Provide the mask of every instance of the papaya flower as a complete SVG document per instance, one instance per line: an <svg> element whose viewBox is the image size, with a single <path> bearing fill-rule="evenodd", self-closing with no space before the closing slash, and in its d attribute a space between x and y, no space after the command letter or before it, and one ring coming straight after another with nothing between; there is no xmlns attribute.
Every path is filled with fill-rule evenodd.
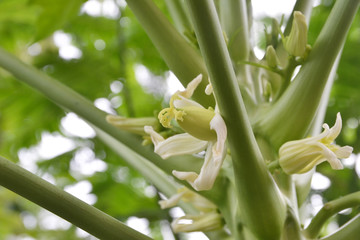
<svg viewBox="0 0 360 240"><path fill-rule="evenodd" d="M319 164L326 161L330 164L333 169L343 169L343 165L339 159L347 158L351 155L353 148L349 146L344 146L342 147L334 144L334 141L340 133L342 126L342 120L339 112L334 125L331 129L327 124L323 124L324 131L319 135L299 140L291 141L287 142L280 147L279 152L279 164L286 174L301 174L309 171Z"/></svg>
<svg viewBox="0 0 360 240"><path fill-rule="evenodd" d="M200 212L197 214L187 214L174 220L171 224L172 229L177 233L180 232L208 231L216 230L222 227L222 219L221 215L217 212L217 206L205 198L198 194L192 191L185 187L181 187L183 188L178 189L178 193L174 195L170 198L166 200L159 201L160 207L163 209L170 208L175 206L181 201L192 204L191 205Z"/></svg>
<svg viewBox="0 0 360 240"><path fill-rule="evenodd" d="M167 128L172 128L172 120L175 120L180 127L186 132L184 133L175 135L166 139L163 138L150 127L146 126L144 129L150 136L154 145L154 151L164 158L177 155L198 153L205 150L205 154L204 163L199 174L192 172L184 172L173 170L173 175L181 180L185 180L197 191L207 190L211 189L221 168L224 159L226 155L226 143L227 131L225 123L217 109L206 109L198 103L190 99L193 93L202 80L201 74L189 83L184 91L178 91L171 97L169 107L162 110L158 116L160 123ZM208 95L212 93L212 88L209 84L205 91Z"/></svg>
<svg viewBox="0 0 360 240"><path fill-rule="evenodd" d="M122 130L130 132L135 134L142 135L142 136L146 134L144 130L144 126L151 126L156 129L160 128L160 126L157 119L154 117L131 118L123 117L124 116L111 115L107 115L106 117L106 121L112 125Z"/></svg>

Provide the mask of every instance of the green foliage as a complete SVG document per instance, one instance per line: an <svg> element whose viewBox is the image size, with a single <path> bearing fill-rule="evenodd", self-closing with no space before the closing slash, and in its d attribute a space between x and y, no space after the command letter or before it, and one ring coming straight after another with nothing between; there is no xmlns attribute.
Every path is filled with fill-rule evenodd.
<svg viewBox="0 0 360 240"><path fill-rule="evenodd" d="M119 7L119 13L117 17L95 16L80 12L81 6L87 1L79 0L54 1L38 0L1 0L0 5L0 46L14 54L23 61L53 77L93 102L100 98L110 101L113 113L130 117L156 116L162 106L168 71L168 67L128 7ZM75 142L75 148L50 159L36 159L36 174L43 176L50 175L58 186L62 188L83 180L91 182L92 192L98 199L94 206L124 222L131 216L148 219L154 239L162 239L161 233L162 219L171 220L170 216L158 206L159 195L157 189L149 183L136 171L97 138L89 138L85 139L66 133L60 121L67 113L37 92L16 80L8 73L0 69L0 154L18 162L18 151L33 147L40 143L42 132L57 133ZM342 134L337 140L338 145L353 145L355 154L360 152L360 96L358 92L360 88L360 68L358 67L360 47L360 18L359 13L350 31L346 42L329 103L325 122L333 124L337 112L341 112L344 126ZM0 187L0 239L4 239L10 235L26 235L38 239L82 239L76 235L76 227L72 226L65 230L47 230L38 225L31 229L23 225L23 214L30 213L40 222L40 208ZM327 166L321 165L317 170L330 179L332 187L321 192L311 192L321 194L324 202L330 201L360 188L359 177L353 167L334 172ZM84 146L90 148L95 158L106 164L107 169L89 175L73 172L72 165L75 161L77 151ZM309 43L313 45L331 10L331 5L320 5L313 10L309 32ZM66 34L71 40L71 44L81 52L81 57L69 59L62 58L59 53L59 48L54 41L54 33ZM144 87L138 80L135 69L144 66L149 72L149 84ZM349 214L339 215L336 219L337 223L342 224L356 215L356 209ZM164 1L154 1L163 13L170 19ZM120 91L114 91L110 85L115 82L121 86ZM265 40L260 40L260 48L265 47ZM265 25L270 25L271 21L266 17ZM31 47L39 49L32 53Z"/></svg>
<svg viewBox="0 0 360 240"><path fill-rule="evenodd" d="M34 43L50 35L56 30L61 28L72 18L78 14L80 8L84 1L85 0L74 0L57 1L35 0L30 0L30 4L36 5L40 7L39 14L36 24L37 28L37 32L34 38Z"/></svg>

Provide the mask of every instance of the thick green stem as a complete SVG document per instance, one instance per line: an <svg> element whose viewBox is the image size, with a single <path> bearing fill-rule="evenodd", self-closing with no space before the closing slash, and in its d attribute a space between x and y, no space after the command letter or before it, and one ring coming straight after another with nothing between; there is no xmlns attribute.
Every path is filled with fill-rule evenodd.
<svg viewBox="0 0 360 240"><path fill-rule="evenodd" d="M321 240L333 240L358 239L360 234L360 214L358 214L352 219L346 223L339 229L337 231L330 235L320 239Z"/></svg>
<svg viewBox="0 0 360 240"><path fill-rule="evenodd" d="M304 235L309 238L316 238L319 233L325 222L332 216L342 210L349 208L356 207L360 205L360 191L358 192L352 193L338 199L325 203L321 210L320 210L312 220L308 227L304 230Z"/></svg>
<svg viewBox="0 0 360 240"><path fill-rule="evenodd" d="M147 159L168 173L171 173L173 169L182 169L185 167L189 170L194 168L190 166L186 162L172 161L171 160L165 161L162 159L150 149L146 148L141 145L141 140L137 138L133 135L118 129L108 123L105 119L106 113L97 108L88 100L68 87L34 68L26 65L15 57L4 50L0 48L0 66L2 67L11 73L19 80L29 85L40 92L49 99L60 106L75 113L90 123L94 125L110 135L143 157Z"/></svg>
<svg viewBox="0 0 360 240"><path fill-rule="evenodd" d="M242 93L245 102L245 97L247 101L252 102L259 101L260 90L257 82L253 82L251 76L249 66L243 62L249 61L250 49L250 35L248 27L248 19L246 1L244 0L221 0L219 3L219 15L222 28L228 39L227 45L232 61L233 61L238 81L240 85L245 89ZM249 91L254 96L245 96Z"/></svg>
<svg viewBox="0 0 360 240"><path fill-rule="evenodd" d="M184 35L189 34L193 31L191 23L189 19L186 11L185 6L182 1L183 0L165 0L165 3L174 22L174 24L178 31L179 32Z"/></svg>
<svg viewBox="0 0 360 240"><path fill-rule="evenodd" d="M306 61L298 74L285 92L277 102L271 107L267 111L255 125L257 132L265 133L266 137L273 143L275 148L279 147L286 141L302 138L309 129L318 109L325 86L335 61L344 44L347 33L350 26L359 6L360 0L336 1L331 13ZM286 118L286 122L281 120Z"/></svg>
<svg viewBox="0 0 360 240"><path fill-rule="evenodd" d="M228 48L232 59L235 63L244 61L248 61L250 50L249 35L248 24L246 0L222 0L219 6L220 8L220 14L219 12L222 27L226 34L228 38Z"/></svg>
<svg viewBox="0 0 360 240"><path fill-rule="evenodd" d="M235 176L235 180L240 210L243 214L245 225L256 235L261 239L278 239L280 235L283 225L285 216L285 207L279 192L267 170L262 156L258 147L249 122L246 111L224 39L218 19L213 1L207 0L199 0L195 1L189 0L187 2L201 50L206 63L219 108L228 129L228 140L232 156Z"/></svg>
<svg viewBox="0 0 360 240"><path fill-rule="evenodd" d="M198 52L180 35L154 3L152 0L126 0L126 1L140 23L170 69L185 86L194 78L202 72L204 79L207 79L207 73L205 65ZM206 107L214 104L213 98L203 94L203 91L195 91L194 98ZM201 89L205 89L206 85L205 80L200 86Z"/></svg>
<svg viewBox="0 0 360 240"><path fill-rule="evenodd" d="M0 158L0 185L1 185L31 201L46 209L63 218L93 235L101 239L126 240L146 240L152 239L136 231L110 216L92 206L87 204L68 193L58 188L37 176L18 166L14 163L1 157Z"/></svg>

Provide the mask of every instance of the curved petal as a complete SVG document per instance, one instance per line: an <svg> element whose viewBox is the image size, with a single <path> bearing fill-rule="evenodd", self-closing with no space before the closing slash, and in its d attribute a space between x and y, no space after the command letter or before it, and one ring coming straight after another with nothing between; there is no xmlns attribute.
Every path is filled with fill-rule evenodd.
<svg viewBox="0 0 360 240"><path fill-rule="evenodd" d="M217 135L216 152L213 154L217 155L221 155L225 150L225 144L227 136L227 129L225 123L223 119L219 113L215 113L215 115L211 121L210 122L210 129L215 130L215 131Z"/></svg>
<svg viewBox="0 0 360 240"><path fill-rule="evenodd" d="M183 109L185 107L196 106L194 107L204 108L203 106L195 101L191 100L179 95L178 98L174 99L173 104L175 108L179 109Z"/></svg>
<svg viewBox="0 0 360 240"><path fill-rule="evenodd" d="M198 76L194 78L191 82L189 82L185 90L180 92L178 92L178 94L186 98L190 98L193 94L195 90L201 82L202 80L202 74L199 74Z"/></svg>
<svg viewBox="0 0 360 240"><path fill-rule="evenodd" d="M144 129L145 133L149 134L153 143L155 146L159 144L165 140L162 136L155 131L154 130L151 126L144 126Z"/></svg>
<svg viewBox="0 0 360 240"><path fill-rule="evenodd" d="M334 141L340 133L342 128L342 121L340 113L338 111L336 121L334 125L330 130L329 135L323 140L325 141L330 144L330 143Z"/></svg>
<svg viewBox="0 0 360 240"><path fill-rule="evenodd" d="M345 147L340 147L334 151L334 152L338 158L342 158L341 159L350 157L351 154L353 150L353 148L349 146L343 146Z"/></svg>
<svg viewBox="0 0 360 240"><path fill-rule="evenodd" d="M341 162L337 157L335 153L332 151L326 146L321 143L318 143L317 146L319 146L322 150L324 156L329 163L333 169L338 169L336 170L343 169L343 166Z"/></svg>
<svg viewBox="0 0 360 240"><path fill-rule="evenodd" d="M189 134L185 133L172 136L166 139L164 139L161 135L154 131L151 127L147 126L144 131L149 134L154 145L154 152L161 156L161 157L165 159L174 156L199 153L205 149L208 143L207 141L203 141L193 137Z"/></svg>
<svg viewBox="0 0 360 240"><path fill-rule="evenodd" d="M165 200L161 200L158 202L162 210L163 209L170 208L176 206L181 199L184 195L186 192L184 191L182 192L180 192L170 197L169 199Z"/></svg>

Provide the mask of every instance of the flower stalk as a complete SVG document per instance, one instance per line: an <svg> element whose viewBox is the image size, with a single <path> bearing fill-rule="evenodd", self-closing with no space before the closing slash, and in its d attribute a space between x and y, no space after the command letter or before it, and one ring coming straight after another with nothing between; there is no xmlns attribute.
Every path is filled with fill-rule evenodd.
<svg viewBox="0 0 360 240"><path fill-rule="evenodd" d="M360 205L360 192L356 192L347 195L340 198L324 204L324 205L312 220L308 227L304 230L304 235L308 238L312 239L317 237L326 221L332 216L337 213L344 209L356 207ZM349 239L351 238L346 238Z"/></svg>
<svg viewBox="0 0 360 240"><path fill-rule="evenodd" d="M250 125L244 104L223 36L213 1L205 0L193 1L189 0L187 2L189 7L191 16L202 53L209 73L210 79L220 111L228 129L228 140L231 152L233 163L237 195L239 201L238 205L243 214L245 224L261 239L278 239L282 229L285 217L285 206L279 192L267 170L262 156L258 147Z"/></svg>
<svg viewBox="0 0 360 240"><path fill-rule="evenodd" d="M0 157L0 185L1 185L42 207L70 222L97 237L101 239L118 240L150 240L151 238L136 231L110 216L92 206L87 204L68 193L54 186L46 181L24 169L12 162L4 158Z"/></svg>
<svg viewBox="0 0 360 240"><path fill-rule="evenodd" d="M201 73L207 78L207 73L206 68L202 59L198 53L181 35L171 24L165 16L159 9L152 0L144 0L140 1L136 0L126 0L128 5L135 15L157 49L169 68L174 73L184 86L188 84L188 82ZM210 97L195 93L194 98L205 106L211 106L214 102ZM200 87L204 89L206 87L205 83Z"/></svg>

